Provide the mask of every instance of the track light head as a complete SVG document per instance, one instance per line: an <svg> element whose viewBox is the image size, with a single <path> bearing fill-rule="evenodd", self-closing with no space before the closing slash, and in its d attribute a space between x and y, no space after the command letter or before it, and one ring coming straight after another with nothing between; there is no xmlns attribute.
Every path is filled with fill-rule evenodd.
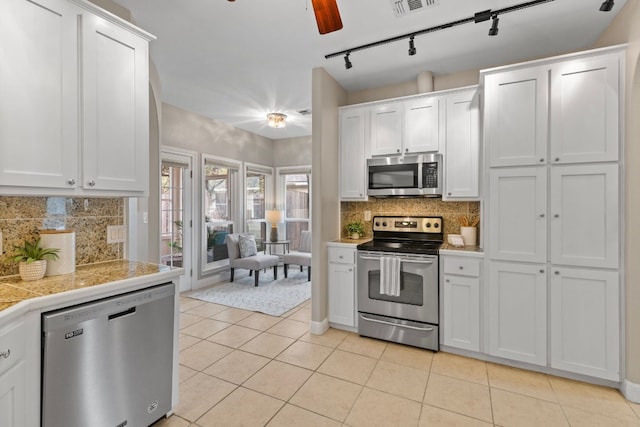
<svg viewBox="0 0 640 427"><path fill-rule="evenodd" d="M492 20L492 25L488 33L489 36L494 36L498 35L499 31L498 25L499 23L499 19L497 15L493 15Z"/></svg>
<svg viewBox="0 0 640 427"><path fill-rule="evenodd" d="M345 67L346 69L350 69L352 68L352 64L349 58L350 54L351 53L346 53L344 59L345 63Z"/></svg>
<svg viewBox="0 0 640 427"><path fill-rule="evenodd" d="M409 47L408 52L409 56L411 56L415 55L417 51L416 50L414 42L414 36L411 36L409 42Z"/></svg>
<svg viewBox="0 0 640 427"><path fill-rule="evenodd" d="M614 0L605 0L602 4L599 9L600 11L607 12L611 11L614 5Z"/></svg>

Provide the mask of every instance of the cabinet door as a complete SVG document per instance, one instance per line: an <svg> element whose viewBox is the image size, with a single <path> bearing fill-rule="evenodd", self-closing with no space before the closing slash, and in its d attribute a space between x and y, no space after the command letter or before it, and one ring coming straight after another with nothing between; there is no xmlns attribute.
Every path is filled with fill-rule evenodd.
<svg viewBox="0 0 640 427"><path fill-rule="evenodd" d="M2 0L0 4L0 39L2 43L0 50L0 166L0 186L44 187L51 188L75 188L78 164L78 113L77 10L70 2L57 0Z"/></svg>
<svg viewBox="0 0 640 427"><path fill-rule="evenodd" d="M551 171L550 223L551 262L555 264L605 268L619 268L619 215L618 166L614 164L594 165L552 166Z"/></svg>
<svg viewBox="0 0 640 427"><path fill-rule="evenodd" d="M584 59L562 63L553 66L551 72L551 106L550 118L551 163L561 163L618 161L619 139L619 55L613 54L593 59Z"/></svg>
<svg viewBox="0 0 640 427"><path fill-rule="evenodd" d="M401 154L402 139L401 138L402 133L401 106L400 102L375 106L371 110L371 155Z"/></svg>
<svg viewBox="0 0 640 427"><path fill-rule="evenodd" d="M440 100L436 97L430 97L428 98L422 98L404 102L403 106L404 122L403 144L405 153L412 153L434 151L439 151L439 108Z"/></svg>
<svg viewBox="0 0 640 427"><path fill-rule="evenodd" d="M446 102L446 142L444 192L444 199L451 198L477 198L479 194L478 190L479 166L479 112L478 95L475 91L448 96Z"/></svg>
<svg viewBox="0 0 640 427"><path fill-rule="evenodd" d="M536 167L534 168L522 168L494 169L490 171L490 180L489 249L491 259L533 262L547 262L547 246L547 167Z"/></svg>
<svg viewBox="0 0 640 427"><path fill-rule="evenodd" d="M490 166L511 166L540 164L546 162L547 145L548 109L548 70L543 67L511 71L486 76L484 81L485 87L485 142L489 151Z"/></svg>
<svg viewBox="0 0 640 427"><path fill-rule="evenodd" d="M365 146L365 111L361 109L355 110L345 110L340 112L340 196L343 199L360 200L366 200L366 169Z"/></svg>
<svg viewBox="0 0 640 427"><path fill-rule="evenodd" d="M7 427L22 427L26 426L26 401L25 382L26 374L24 361L21 361L16 365L0 376L0 426Z"/></svg>
<svg viewBox="0 0 640 427"><path fill-rule="evenodd" d="M615 381L620 381L619 368L619 280L617 272L609 271L562 268L554 268L551 277L551 367Z"/></svg>
<svg viewBox="0 0 640 427"><path fill-rule="evenodd" d="M518 264L495 262L490 262L489 287L489 351L492 355L539 365L546 365L547 320L547 300L546 285L547 277L544 264Z"/></svg>
<svg viewBox="0 0 640 427"><path fill-rule="evenodd" d="M82 53L83 77L83 179L82 186L86 189L148 192L149 135L148 56L148 42L140 37L97 16L84 14L82 25L83 46Z"/></svg>
<svg viewBox="0 0 640 427"><path fill-rule="evenodd" d="M355 315L356 311L355 294L356 270L354 265L329 263L328 266L328 321L350 327L355 327Z"/></svg>
<svg viewBox="0 0 640 427"><path fill-rule="evenodd" d="M450 346L479 352L479 279L475 278L450 275L444 275L444 318L443 322L444 336L444 344Z"/></svg>

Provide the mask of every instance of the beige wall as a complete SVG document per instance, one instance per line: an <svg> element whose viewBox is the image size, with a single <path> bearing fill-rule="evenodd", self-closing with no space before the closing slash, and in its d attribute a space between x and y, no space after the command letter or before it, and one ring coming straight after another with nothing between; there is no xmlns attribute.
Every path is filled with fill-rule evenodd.
<svg viewBox="0 0 640 427"><path fill-rule="evenodd" d="M637 186L640 181L640 27L640 0L629 0L606 31L601 36L594 47L599 47L624 43L629 43L626 58L626 84L625 145L625 157L624 161L626 188L625 193L626 204L624 229L626 238L625 245L625 281L626 355L626 379L635 384L640 384L640 262L640 220L640 193Z"/></svg>
<svg viewBox="0 0 640 427"><path fill-rule="evenodd" d="M312 165L312 137L309 136L295 138L281 139L274 141L273 158L273 167L279 167L289 166Z"/></svg>
<svg viewBox="0 0 640 427"><path fill-rule="evenodd" d="M312 262L312 322L321 322L327 318L327 269L326 242L340 238L340 209L338 183L338 150L339 124L337 108L347 102L347 92L322 68L315 68L312 72L312 109L314 113L312 124L312 169L314 176L312 183L312 228L314 236L312 240L312 251L314 255Z"/></svg>

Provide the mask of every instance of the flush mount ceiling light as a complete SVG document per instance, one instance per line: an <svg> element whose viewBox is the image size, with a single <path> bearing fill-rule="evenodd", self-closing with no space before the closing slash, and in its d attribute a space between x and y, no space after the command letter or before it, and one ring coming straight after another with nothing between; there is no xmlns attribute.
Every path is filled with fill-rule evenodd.
<svg viewBox="0 0 640 427"><path fill-rule="evenodd" d="M614 5L614 0L605 0L600 7L599 10L602 11L606 12L611 11Z"/></svg>
<svg viewBox="0 0 640 427"><path fill-rule="evenodd" d="M284 128L286 125L286 121L287 115L282 113L268 113L267 116L268 122L268 126L274 128Z"/></svg>
<svg viewBox="0 0 640 427"><path fill-rule="evenodd" d="M489 36L494 36L498 35L499 31L498 25L499 23L499 19L497 15L497 14L492 16L492 25L488 33Z"/></svg>
<svg viewBox="0 0 640 427"><path fill-rule="evenodd" d="M411 36L409 42L409 48L408 52L409 56L412 56L416 54L416 50L414 42L414 36Z"/></svg>

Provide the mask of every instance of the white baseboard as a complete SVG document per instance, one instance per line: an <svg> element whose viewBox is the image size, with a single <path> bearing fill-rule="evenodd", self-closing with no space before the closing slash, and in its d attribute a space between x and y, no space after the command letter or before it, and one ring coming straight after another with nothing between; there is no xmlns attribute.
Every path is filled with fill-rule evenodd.
<svg viewBox="0 0 640 427"><path fill-rule="evenodd" d="M633 383L625 379L622 383L620 390L627 400L632 401L630 402L640 403L640 384Z"/></svg>
<svg viewBox="0 0 640 427"><path fill-rule="evenodd" d="M329 329L329 323L327 317L320 322L312 321L310 323L310 333L316 335L321 335Z"/></svg>

